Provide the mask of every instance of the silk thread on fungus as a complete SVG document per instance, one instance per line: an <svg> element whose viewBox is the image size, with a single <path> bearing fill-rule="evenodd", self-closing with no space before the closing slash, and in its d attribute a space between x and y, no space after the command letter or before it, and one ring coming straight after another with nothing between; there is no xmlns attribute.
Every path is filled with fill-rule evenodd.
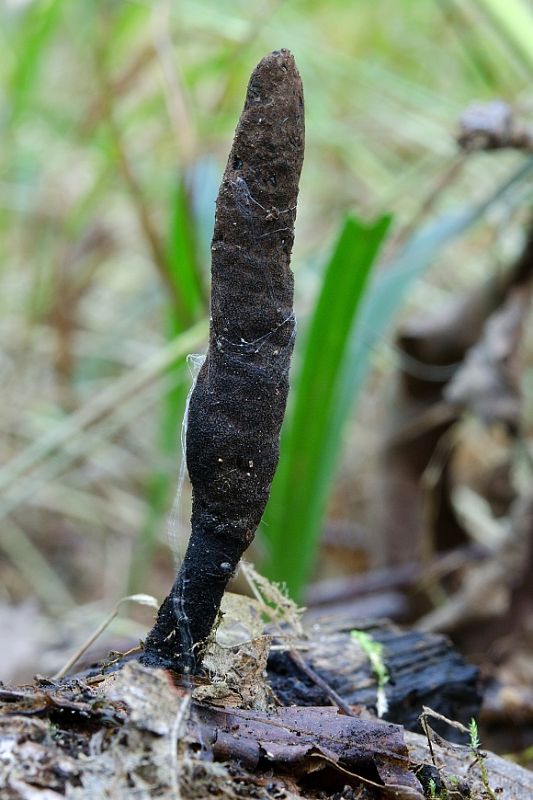
<svg viewBox="0 0 533 800"><path fill-rule="evenodd" d="M211 326L208 351L189 401L185 456L193 492L191 534L186 553L171 591L159 610L157 620L147 638L141 661L149 666L170 668L181 673L199 671L206 641L217 618L223 593L243 554L253 538L267 502L279 455L279 436L288 394L288 376L296 329L293 308L293 278L290 265L298 187L304 152L304 112L301 80L291 53L284 49L267 55L252 72L243 109L218 196L212 250Z"/></svg>

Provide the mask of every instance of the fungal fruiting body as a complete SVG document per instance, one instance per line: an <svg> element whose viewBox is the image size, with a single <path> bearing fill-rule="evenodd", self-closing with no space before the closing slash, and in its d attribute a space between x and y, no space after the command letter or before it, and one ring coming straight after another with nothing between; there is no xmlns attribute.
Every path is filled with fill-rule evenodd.
<svg viewBox="0 0 533 800"><path fill-rule="evenodd" d="M290 267L299 179L304 151L304 118L302 85L293 57L286 49L267 55L254 70L249 83L246 100L217 199L212 252L211 324L208 352L190 399L186 441L186 459L193 492L191 535L185 556L172 590L160 608L156 622L147 639L141 660L148 665L169 667L181 672L197 670L204 645L214 624L226 586L255 533L266 505L279 454L279 436L287 399L289 369L295 334L293 306L293 278Z"/></svg>

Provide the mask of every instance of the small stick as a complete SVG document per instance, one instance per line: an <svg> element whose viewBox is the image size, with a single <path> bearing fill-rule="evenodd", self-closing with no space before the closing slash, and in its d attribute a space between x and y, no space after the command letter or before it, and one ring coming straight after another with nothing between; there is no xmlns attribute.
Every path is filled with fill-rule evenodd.
<svg viewBox="0 0 533 800"><path fill-rule="evenodd" d="M116 604L111 612L68 660L52 677L53 682L59 680L65 676L92 645L109 626L118 615L122 604L129 601L137 602L143 605L157 606L155 599L151 595L141 594L127 596L120 599ZM132 648L133 652L137 648Z"/></svg>
<svg viewBox="0 0 533 800"><path fill-rule="evenodd" d="M319 675L308 665L300 654L292 648L288 654L293 663L316 685L323 690L333 704L337 706L346 716L357 716L347 702Z"/></svg>
<svg viewBox="0 0 533 800"><path fill-rule="evenodd" d="M193 490L192 531L185 557L171 592L161 606L156 623L147 638L141 662L148 666L173 668L176 672L197 672L205 644L215 622L223 593L245 549L252 541L266 504L279 455L279 437L288 391L288 375L294 340L293 281L290 265L299 177L303 160L304 125L302 84L292 56L286 49L267 55L254 70L217 200L216 220L212 246L212 287L209 349L190 399L186 444L186 459Z"/></svg>

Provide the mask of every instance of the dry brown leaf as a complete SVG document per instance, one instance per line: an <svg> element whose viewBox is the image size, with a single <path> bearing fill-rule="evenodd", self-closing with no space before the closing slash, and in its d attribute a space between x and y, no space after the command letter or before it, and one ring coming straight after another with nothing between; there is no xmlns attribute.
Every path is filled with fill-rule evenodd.
<svg viewBox="0 0 533 800"><path fill-rule="evenodd" d="M389 785L398 800L418 798L422 800L423 796L419 782L409 770L409 761L401 727L393 724L342 715L334 708L295 707L278 709L266 713L197 707L196 712L200 727L200 738L218 760L237 760L249 769L254 770L261 766L294 771L303 775L331 765L345 774L373 778L376 769L385 789Z"/></svg>

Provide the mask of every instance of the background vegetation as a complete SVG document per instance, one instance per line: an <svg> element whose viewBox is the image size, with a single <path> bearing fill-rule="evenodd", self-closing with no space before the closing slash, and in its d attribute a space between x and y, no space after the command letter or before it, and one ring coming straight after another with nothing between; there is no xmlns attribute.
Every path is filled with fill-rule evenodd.
<svg viewBox="0 0 533 800"><path fill-rule="evenodd" d="M6 0L0 13L2 104L1 303L0 503L1 615L14 630L25 630L2 669L28 667L27 640L41 651L43 672L58 661L57 651L83 636L126 592L145 591L163 597L187 530L187 486L174 517L170 544L166 522L178 478L181 422L190 380L185 357L204 348L208 313L209 249L216 191L250 71L266 51L286 46L295 53L306 91L307 145L294 255L300 334L282 460L260 540L251 557L297 594L312 575L327 501L333 518L361 522L367 513L372 458L382 425L374 400L398 361L388 331L397 311L433 307L513 257L523 229L524 158L514 153L463 158L453 139L460 114L471 101L503 97L523 112L531 111L532 19L527 3L520 0L448 0L358 3L341 0L268 0L255 4L238 0L126 1ZM147 627L124 619L117 631L140 636Z"/></svg>

